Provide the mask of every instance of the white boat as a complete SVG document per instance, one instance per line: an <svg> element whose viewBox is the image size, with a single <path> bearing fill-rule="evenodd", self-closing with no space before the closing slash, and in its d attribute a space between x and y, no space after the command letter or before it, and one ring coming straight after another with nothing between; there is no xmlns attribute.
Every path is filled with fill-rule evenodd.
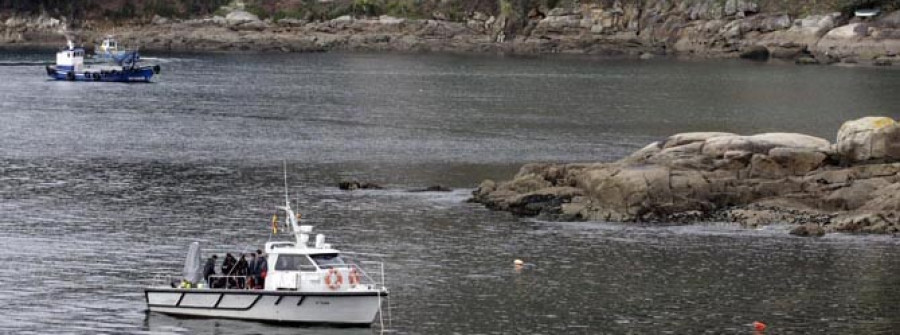
<svg viewBox="0 0 900 335"><path fill-rule="evenodd" d="M145 288L145 299L150 311L179 316L239 319L272 322L330 324L370 326L378 317L383 328L382 299L388 296L388 290L384 285L383 262L369 262L365 264L380 268L380 279L372 278L361 266L350 261L353 256L363 254L343 253L325 242L325 235L317 234L313 244L309 243L312 226L298 225L299 217L294 214L286 198L286 206L277 208L284 211L295 241L265 242L267 271L264 280L264 287L260 289L213 287L223 283L227 286L250 280L247 276L211 275L207 281L203 279L199 269L200 259L199 245L191 248L185 268L184 285L163 285Z"/></svg>

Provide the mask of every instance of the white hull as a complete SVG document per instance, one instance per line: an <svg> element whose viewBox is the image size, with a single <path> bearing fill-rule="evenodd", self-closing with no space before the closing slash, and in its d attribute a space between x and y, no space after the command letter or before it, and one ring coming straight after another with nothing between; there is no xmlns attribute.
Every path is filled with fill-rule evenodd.
<svg viewBox="0 0 900 335"><path fill-rule="evenodd" d="M374 321L380 308L380 297L378 291L351 292L308 292L256 290L193 289L147 288L145 293L149 311L182 316L238 319L272 322L337 324L368 326Z"/></svg>

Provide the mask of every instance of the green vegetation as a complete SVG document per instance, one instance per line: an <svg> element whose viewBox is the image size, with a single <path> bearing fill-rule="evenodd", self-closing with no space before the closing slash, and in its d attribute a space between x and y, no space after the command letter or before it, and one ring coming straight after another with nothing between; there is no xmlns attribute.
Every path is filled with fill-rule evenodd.
<svg viewBox="0 0 900 335"><path fill-rule="evenodd" d="M167 17L189 18L210 15L223 5L227 4L229 0L0 0L0 14L9 15L13 13L19 14L36 15L44 13L52 16L65 17L75 20L95 19L122 20L151 18L155 15Z"/></svg>

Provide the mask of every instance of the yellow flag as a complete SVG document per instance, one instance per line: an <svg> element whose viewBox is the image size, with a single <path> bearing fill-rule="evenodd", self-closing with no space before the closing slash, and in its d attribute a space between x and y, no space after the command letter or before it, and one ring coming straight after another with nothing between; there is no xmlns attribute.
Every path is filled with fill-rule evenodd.
<svg viewBox="0 0 900 335"><path fill-rule="evenodd" d="M274 214L272 220L272 228L273 234L277 234L278 230L277 223L278 223L278 219L277 214Z"/></svg>

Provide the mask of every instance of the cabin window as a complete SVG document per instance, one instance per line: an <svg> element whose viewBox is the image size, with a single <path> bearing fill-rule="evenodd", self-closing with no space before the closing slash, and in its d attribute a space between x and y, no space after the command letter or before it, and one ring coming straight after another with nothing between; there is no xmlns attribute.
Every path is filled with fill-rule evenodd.
<svg viewBox="0 0 900 335"><path fill-rule="evenodd" d="M316 271L316 268L306 255L292 255L284 254L278 256L276 260L275 269L277 271Z"/></svg>
<svg viewBox="0 0 900 335"><path fill-rule="evenodd" d="M327 269L335 267L344 267L346 264L344 260L337 254L318 254L310 256L313 260L320 268Z"/></svg>

